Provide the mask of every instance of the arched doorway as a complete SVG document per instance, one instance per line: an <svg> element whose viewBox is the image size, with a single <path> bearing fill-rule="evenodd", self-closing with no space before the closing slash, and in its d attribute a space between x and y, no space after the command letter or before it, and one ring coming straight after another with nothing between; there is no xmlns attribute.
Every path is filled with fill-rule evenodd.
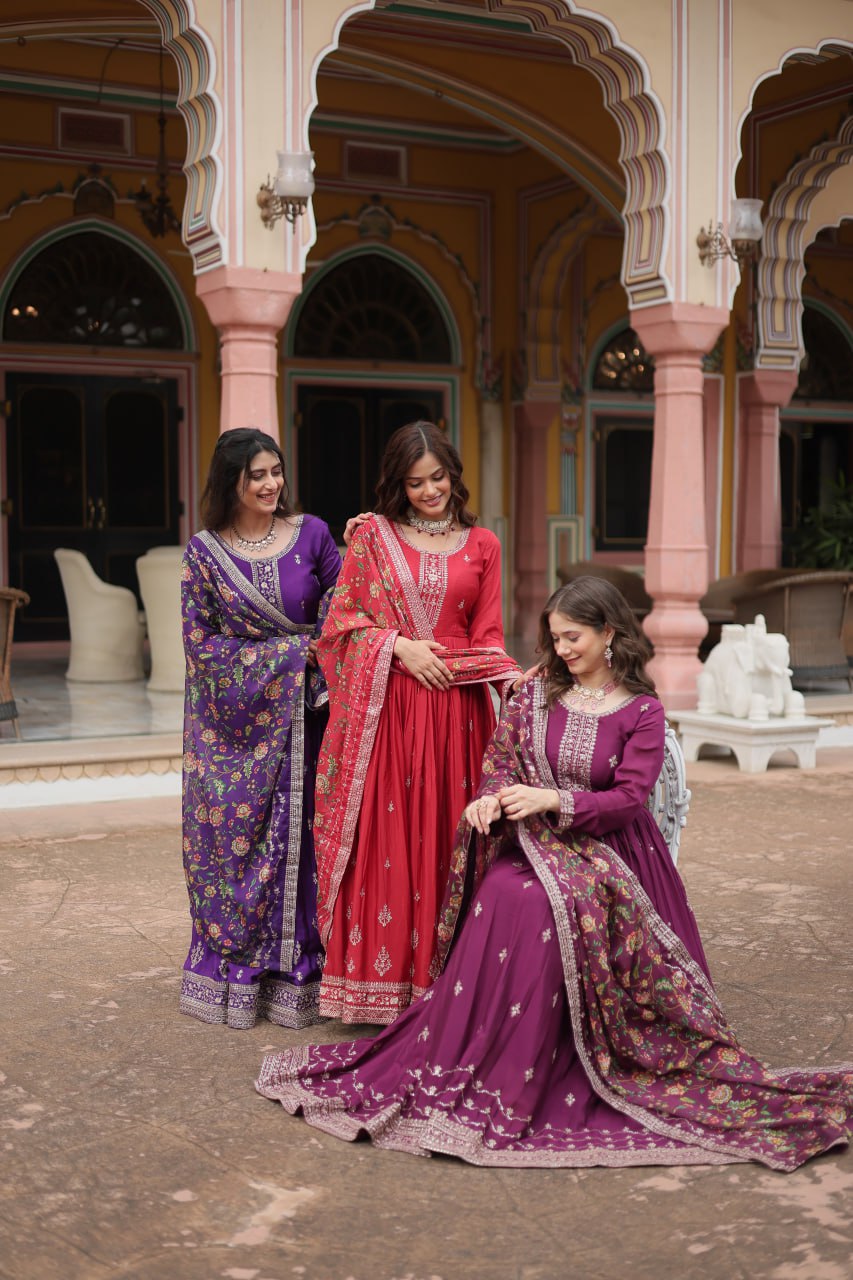
<svg viewBox="0 0 853 1280"><path fill-rule="evenodd" d="M395 257L377 251L351 255L331 267L307 289L293 323L292 353L295 359L324 365L323 378L298 381L296 389L296 470L299 505L326 520L339 540L348 516L371 507L382 453L393 430L420 417L443 424L447 414L444 390L424 384L415 371L417 366L450 366L454 357L454 342L440 304L418 277ZM387 371L404 365L406 375L389 377L357 369L360 361Z"/></svg>
<svg viewBox="0 0 853 1280"><path fill-rule="evenodd" d="M90 225L37 248L20 268L2 297L3 339L10 343L69 349L69 359L59 356L40 366L22 360L17 371L13 360L6 375L9 581L29 593L32 602L17 624L19 639L60 639L67 635L66 606L52 552L60 545L86 553L96 573L109 582L137 590L135 560L151 546L179 542L178 426L177 383L148 371L144 376L112 376L106 358L97 373L78 371L78 349L177 350L186 346L187 322L175 295L159 272L124 239Z"/></svg>
<svg viewBox="0 0 853 1280"><path fill-rule="evenodd" d="M621 557L639 556L645 547L648 523L653 439L653 415L654 363L634 330L626 326L606 341L593 363L591 382L592 433L595 463L595 516L591 542L596 553L617 553Z"/></svg>

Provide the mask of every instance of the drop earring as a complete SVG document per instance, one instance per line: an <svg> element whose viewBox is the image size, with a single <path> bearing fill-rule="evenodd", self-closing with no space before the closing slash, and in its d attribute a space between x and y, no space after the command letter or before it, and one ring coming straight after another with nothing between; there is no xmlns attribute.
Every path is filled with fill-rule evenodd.
<svg viewBox="0 0 853 1280"><path fill-rule="evenodd" d="M604 649L604 657L607 664L608 668L612 668L613 654L614 653L609 642Z"/></svg>

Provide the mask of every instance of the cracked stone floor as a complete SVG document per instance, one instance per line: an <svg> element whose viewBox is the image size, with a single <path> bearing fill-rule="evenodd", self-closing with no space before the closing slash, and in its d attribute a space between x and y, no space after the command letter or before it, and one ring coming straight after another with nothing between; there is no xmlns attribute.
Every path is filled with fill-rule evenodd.
<svg viewBox="0 0 853 1280"><path fill-rule="evenodd" d="M325 1137L256 1095L251 1086L264 1050L301 1040L345 1038L339 1023L297 1034L262 1023L249 1033L204 1026L177 1014L178 975L188 939L188 918L181 870L178 801L160 799L7 812L0 827L0 971L3 983L0 1106L0 1275L5 1280L602 1280L623 1274L639 1280L848 1280L853 1273L853 1151L823 1157L790 1176L751 1166L564 1171L476 1169L448 1159L423 1160ZM682 848L682 867L724 1005L746 1046L775 1065L853 1061L851 839L853 835L853 750L821 750L814 773L776 765L764 776L741 775L730 759L689 766L693 800Z"/></svg>

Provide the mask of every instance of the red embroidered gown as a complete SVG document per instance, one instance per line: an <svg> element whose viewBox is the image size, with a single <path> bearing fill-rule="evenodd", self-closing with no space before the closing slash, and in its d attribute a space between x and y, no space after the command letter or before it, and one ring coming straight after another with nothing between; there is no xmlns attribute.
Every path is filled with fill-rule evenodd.
<svg viewBox="0 0 853 1280"><path fill-rule="evenodd" d="M480 683L439 691L425 689L394 659L367 774L351 856L335 904L320 992L320 1014L350 1022L388 1023L438 976L436 926L448 878L450 854L457 821L479 784L483 754L496 720L488 685ZM406 563L426 609L436 640L448 648L479 646L504 647L501 602L500 544L494 534L478 527L465 530L453 551L420 551L394 526Z"/></svg>

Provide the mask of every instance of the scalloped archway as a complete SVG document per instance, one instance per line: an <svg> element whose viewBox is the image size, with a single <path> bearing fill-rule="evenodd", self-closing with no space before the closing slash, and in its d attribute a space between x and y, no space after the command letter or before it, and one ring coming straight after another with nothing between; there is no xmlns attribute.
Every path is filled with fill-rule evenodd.
<svg viewBox="0 0 853 1280"><path fill-rule="evenodd" d="M217 211L223 188L222 166L216 153L222 129L222 108L214 88L215 70L215 54L208 36L196 21L193 0L138 0L155 17L162 34L164 47L173 57L178 67L179 89L177 104L187 126L187 153L183 168L187 179L187 193L183 215L183 238L192 256L196 274L224 263L226 257L223 236L217 220Z"/></svg>
<svg viewBox="0 0 853 1280"><path fill-rule="evenodd" d="M663 146L666 113L651 86L647 65L639 52L621 41L613 24L602 15L583 10L571 0L486 0L487 10L524 18L532 30L550 35L570 50L577 65L591 72L602 86L605 106L617 123L622 143L620 162L625 178L625 196L621 214L625 227L622 279L632 310L671 299L673 290L663 262L670 228L670 216L667 205L670 189L669 162ZM321 51L312 68L312 89L305 116L306 121L318 102L316 80L323 57L337 49L345 20L376 7L376 0L353 4L336 25L331 42ZM523 136L523 123L517 123L518 136Z"/></svg>
<svg viewBox="0 0 853 1280"><path fill-rule="evenodd" d="M795 163L771 198L761 245L761 257L758 270L758 341L756 355L756 368L797 372L803 354L801 285L805 271L804 260L806 250L822 227L837 225L853 212L853 120L853 116L844 122L836 138L816 145L806 158Z"/></svg>

